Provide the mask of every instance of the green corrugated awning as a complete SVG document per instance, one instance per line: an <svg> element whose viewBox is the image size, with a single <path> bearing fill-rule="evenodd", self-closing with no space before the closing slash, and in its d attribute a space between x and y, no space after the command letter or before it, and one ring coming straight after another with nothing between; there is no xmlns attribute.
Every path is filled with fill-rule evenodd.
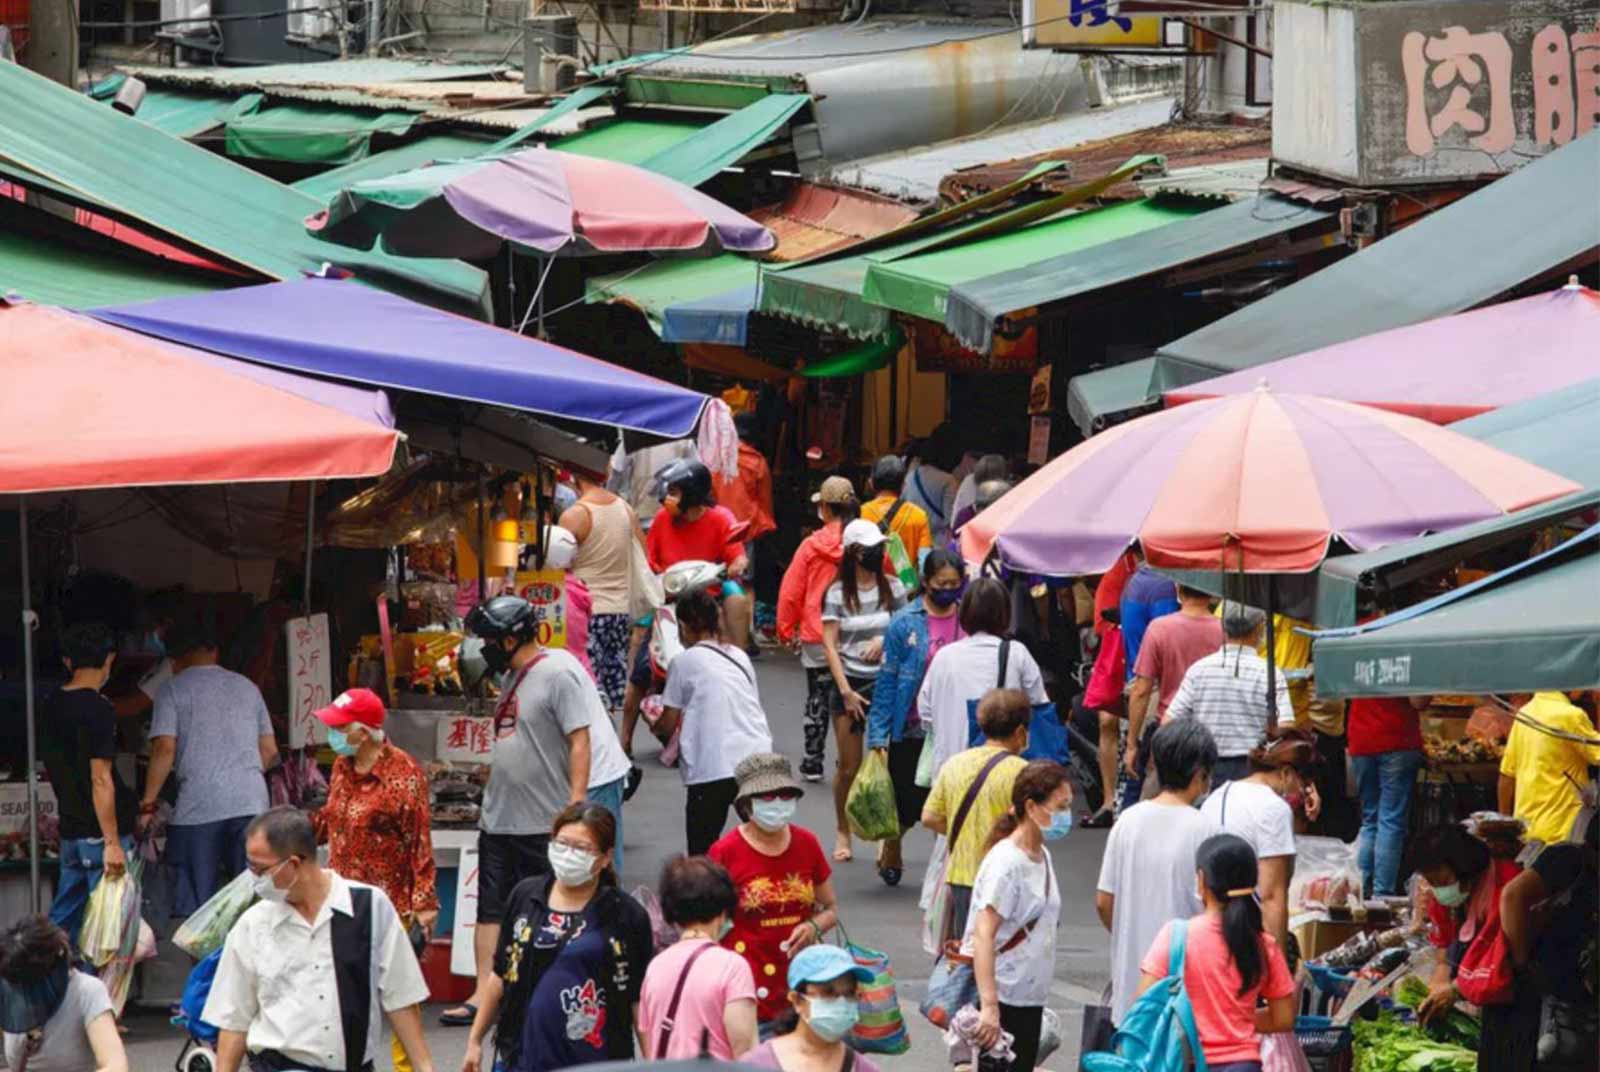
<svg viewBox="0 0 1600 1072"><path fill-rule="evenodd" d="M425 165L435 161L471 157L483 151L489 143L483 139L454 134L436 134L424 136L396 147L292 183L293 188L320 200L327 200L344 187L363 180L382 178Z"/></svg>
<svg viewBox="0 0 1600 1072"><path fill-rule="evenodd" d="M611 94L615 91L613 86L591 84L576 89L543 113L486 148L483 153L503 152L514 148L546 126L561 118Z"/></svg>
<svg viewBox="0 0 1600 1072"><path fill-rule="evenodd" d="M221 290L225 283L134 260L128 257L82 250L12 231L0 230L0 294L15 295L35 303L82 309Z"/></svg>
<svg viewBox="0 0 1600 1072"><path fill-rule="evenodd" d="M1596 628L1595 594L1600 591L1600 527L1596 527L1543 556L1384 619L1337 635L1317 636L1313 648L1317 695L1326 697L1504 693L1600 687L1600 629Z"/></svg>
<svg viewBox="0 0 1600 1072"><path fill-rule="evenodd" d="M1086 437L1103 427L1108 417L1115 414L1141 408L1155 401L1151 385L1156 360L1152 356L1072 377L1068 384L1067 413Z"/></svg>
<svg viewBox="0 0 1600 1072"><path fill-rule="evenodd" d="M230 116L248 114L260 106L261 94L247 94L237 99L182 91L149 89L135 116L139 120L178 138L191 138L205 133L223 124Z"/></svg>
<svg viewBox="0 0 1600 1072"><path fill-rule="evenodd" d="M811 102L809 94L772 94L747 105L699 130L693 135L640 161L639 166L692 186L698 186L770 139L803 107Z"/></svg>
<svg viewBox="0 0 1600 1072"><path fill-rule="evenodd" d="M376 112L302 104L281 104L229 118L226 123L226 151L230 156L304 163L345 164L368 157L373 134L405 135L420 117L412 111Z"/></svg>
<svg viewBox="0 0 1600 1072"><path fill-rule="evenodd" d="M1187 219L1213 206L1206 202L1141 200L1078 213L1061 219L1038 223L1018 231L867 268L862 291L864 301L944 325L947 301L951 288L995 273L997 267L1017 268Z"/></svg>
<svg viewBox="0 0 1600 1072"><path fill-rule="evenodd" d="M754 283L759 269L758 263L736 254L725 253L707 258L693 258L655 261L642 270L620 272L591 278L586 285L587 303L615 302L633 307L646 316L657 335L661 334L663 314L668 307L683 302L699 299Z"/></svg>
<svg viewBox="0 0 1600 1072"><path fill-rule="evenodd" d="M1396 571L1425 575L1447 567L1451 562L1506 543L1600 504L1600 379L1595 379L1453 424L1450 428L1580 483L1586 490L1512 514L1406 541L1361 554L1334 557L1326 561L1317 575L1315 623L1326 628L1341 628L1355 624L1360 591L1381 584L1401 585L1409 579Z"/></svg>
<svg viewBox="0 0 1600 1072"><path fill-rule="evenodd" d="M456 261L407 258L358 251L320 241L305 231L304 218L323 207L321 202L207 150L169 136L15 64L0 64L0 95L9 105L0 111L0 173L15 168L38 173L86 202L104 207L232 263L276 279L294 279L328 264L349 270L368 281L416 298L482 316L487 308L487 278L484 272Z"/></svg>
<svg viewBox="0 0 1600 1072"><path fill-rule="evenodd" d="M893 327L887 339L872 339L848 350L807 365L802 371L804 376L811 378L841 378L868 373L883 368L889 364L904 345L905 337L898 327Z"/></svg>
<svg viewBox="0 0 1600 1072"><path fill-rule="evenodd" d="M647 120L620 119L591 127L579 133L552 142L550 148L630 164L637 164L689 138L702 128L703 124L685 120Z"/></svg>

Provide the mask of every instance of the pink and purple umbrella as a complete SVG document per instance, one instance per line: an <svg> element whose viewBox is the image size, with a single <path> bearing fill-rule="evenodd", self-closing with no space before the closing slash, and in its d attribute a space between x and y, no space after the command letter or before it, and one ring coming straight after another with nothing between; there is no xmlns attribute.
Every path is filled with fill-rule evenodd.
<svg viewBox="0 0 1600 1072"><path fill-rule="evenodd" d="M500 156L439 163L384 178L357 183L343 190L326 210L306 219L308 230L330 241L369 249L381 238L386 250L404 256L488 259L508 242L545 257L633 252L696 254L724 250L754 254L775 248L776 238L766 227L684 184L640 167L537 147Z"/></svg>
<svg viewBox="0 0 1600 1072"><path fill-rule="evenodd" d="M1312 396L1273 393L1263 386L1252 392L1190 403L1114 426L1053 460L961 529L962 551L969 561L983 560L993 549L1004 564L1019 571L1059 576L1101 574L1136 540L1154 566L1252 573L1303 573L1317 568L1335 539L1358 551L1504 514L1578 490L1573 482L1446 428L1393 412Z"/></svg>

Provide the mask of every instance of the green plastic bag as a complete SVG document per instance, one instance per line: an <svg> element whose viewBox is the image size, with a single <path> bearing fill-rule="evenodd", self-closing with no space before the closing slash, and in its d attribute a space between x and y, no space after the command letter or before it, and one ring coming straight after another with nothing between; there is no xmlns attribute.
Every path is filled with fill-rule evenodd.
<svg viewBox="0 0 1600 1072"><path fill-rule="evenodd" d="M864 758L847 796L846 815L852 832L863 840L874 841L898 838L901 833L892 783L886 763L878 750L869 750Z"/></svg>
<svg viewBox="0 0 1600 1072"><path fill-rule="evenodd" d="M886 557L893 573L901 582L907 593L915 592L919 585L917 565L908 552L900 536L896 533L888 533L885 543Z"/></svg>

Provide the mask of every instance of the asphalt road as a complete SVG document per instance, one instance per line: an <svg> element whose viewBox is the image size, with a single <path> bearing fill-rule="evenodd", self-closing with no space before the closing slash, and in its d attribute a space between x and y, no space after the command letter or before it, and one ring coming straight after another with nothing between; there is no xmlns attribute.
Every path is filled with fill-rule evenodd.
<svg viewBox="0 0 1600 1072"><path fill-rule="evenodd" d="M913 1045L904 1056L878 1059L891 1072L942 1072L950 1067L940 1035L915 1011L932 964L921 948L917 895L932 839L926 830L910 835L905 844L906 877L898 889L885 887L872 864L872 846L858 843L856 860L836 866L835 883L845 924L853 940L889 954ZM1097 999L1108 979L1109 941L1094 912L1094 889L1106 832L1078 829L1052 849L1064 906L1057 936L1057 970L1051 1005L1063 1018L1063 1049L1046 1063L1057 1072L1075 1068L1083 1004ZM635 750L645 770L645 781L625 811L626 887L653 883L666 859L683 851L684 790L678 772L655 763L656 743L641 728ZM794 658L769 652L758 664L760 686L777 747L799 763L805 678ZM136 1072L164 1072L172 1068L183 1039L160 1015L147 1013L129 1016L129 1063ZM456 1072L465 1046L465 1029L440 1027L434 1010L427 1011L428 1038L438 1072ZM832 847L833 813L828 784L809 786L796 820L814 832L828 849Z"/></svg>

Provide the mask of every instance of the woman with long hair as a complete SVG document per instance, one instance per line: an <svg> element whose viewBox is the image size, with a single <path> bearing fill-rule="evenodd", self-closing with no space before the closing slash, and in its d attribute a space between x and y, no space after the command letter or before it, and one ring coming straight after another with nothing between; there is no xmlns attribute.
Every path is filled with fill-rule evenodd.
<svg viewBox="0 0 1600 1072"><path fill-rule="evenodd" d="M4 1033L4 1052L7 1068L32 1072L127 1072L128 1064L107 987L98 979L71 966L69 936L45 915L24 917L0 932L0 1027Z"/></svg>
<svg viewBox="0 0 1600 1072"><path fill-rule="evenodd" d="M867 712L881 668L886 633L893 614L906 601L904 586L884 570L886 534L875 523L857 518L843 528L842 553L837 579L825 591L821 615L824 650L834 689L832 712L838 756L834 785L837 837L833 858L840 862L850 860L853 854L845 807L849 791L861 761Z"/></svg>
<svg viewBox="0 0 1600 1072"><path fill-rule="evenodd" d="M903 833L918 825L931 783L918 786L916 774L928 734L927 719L918 702L918 692L929 663L941 648L964 637L957 610L965 583L960 557L942 547L925 554L921 567L922 594L894 614L884 635L882 661L867 720L866 747L882 751L894 786L897 815ZM897 838L883 841L877 861L879 874L887 885L896 886L904 873L901 840Z"/></svg>
<svg viewBox="0 0 1600 1072"><path fill-rule="evenodd" d="M1012 1035L1010 1072L1031 1072L1037 1061L1043 1014L1054 972L1056 930L1062 901L1046 842L1064 838L1072 828L1072 792L1067 769L1052 760L1036 760L1016 774L1011 809L997 821L990 836L990 846L976 876L960 956L971 958L980 1001L977 1040L986 1051L996 1046L1002 1030Z"/></svg>
<svg viewBox="0 0 1600 1072"><path fill-rule="evenodd" d="M479 1006L470 1031L462 1072L504 1068L508 1072L529 1072L633 1057L641 984L654 947L649 913L618 886L612 864L617 823L609 810L593 803L577 803L559 813L552 825L548 854L553 874L527 878L511 890L485 1002ZM496 1060L484 1064L481 1047L492 1024L495 1028Z"/></svg>
<svg viewBox="0 0 1600 1072"><path fill-rule="evenodd" d="M814 945L799 953L790 963L787 972L787 1008L773 1023L772 1037L742 1058L740 1063L751 1067L776 1069L782 1072L839 1072L843 1068L857 1072L879 1072L876 1063L850 1049L844 1040L859 1018L857 995L859 985L873 981L870 971L855 964L848 952L838 946Z"/></svg>
<svg viewBox="0 0 1600 1072"><path fill-rule="evenodd" d="M1205 911L1187 922L1183 976L1207 1067L1213 1072L1261 1072L1260 1036L1292 1030L1295 1016L1294 985L1283 954L1274 938L1265 932L1257 894L1258 874L1256 855L1246 840L1225 832L1206 839L1197 850L1197 883ZM1165 925L1141 963L1141 993L1168 974L1172 923Z"/></svg>

